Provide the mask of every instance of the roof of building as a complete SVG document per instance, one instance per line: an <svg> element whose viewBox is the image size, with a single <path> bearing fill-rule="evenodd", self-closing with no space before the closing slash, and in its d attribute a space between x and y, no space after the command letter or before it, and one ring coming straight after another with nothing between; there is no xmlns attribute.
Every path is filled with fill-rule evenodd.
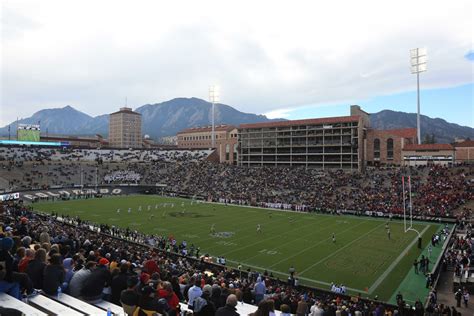
<svg viewBox="0 0 474 316"><path fill-rule="evenodd" d="M239 128L253 128L274 127L278 127L300 125L306 125L327 124L340 123L355 122L359 122L359 116L345 116L341 117L332 117L326 118L308 119L296 120L278 121L264 122L260 123L240 124Z"/></svg>
<svg viewBox="0 0 474 316"><path fill-rule="evenodd" d="M419 150L454 150L453 146L449 144L408 144L402 149L405 150L415 151Z"/></svg>
<svg viewBox="0 0 474 316"><path fill-rule="evenodd" d="M400 129L392 129L380 130L374 129L374 131L380 132L384 133L398 136L403 138L407 138L416 137L417 135L417 129L415 128L404 128Z"/></svg>
<svg viewBox="0 0 474 316"><path fill-rule="evenodd" d="M185 129L177 133L178 134L190 133L207 132L211 132L212 130L212 126L204 126L200 127L194 127ZM236 128L236 126L230 125L216 125L215 127L215 131L230 131Z"/></svg>
<svg viewBox="0 0 474 316"><path fill-rule="evenodd" d="M120 108L120 110L116 112L111 113L110 115L118 114L122 113L126 113L130 114L139 115L141 116L141 114L137 112L135 112L130 108Z"/></svg>
<svg viewBox="0 0 474 316"><path fill-rule="evenodd" d="M464 140L464 141L457 143L454 144L455 147L474 147L474 141L470 140Z"/></svg>

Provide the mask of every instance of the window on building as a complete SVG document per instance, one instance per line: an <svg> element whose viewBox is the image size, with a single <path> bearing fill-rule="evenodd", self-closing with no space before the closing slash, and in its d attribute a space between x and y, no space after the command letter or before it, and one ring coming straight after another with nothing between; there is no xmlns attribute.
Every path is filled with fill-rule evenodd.
<svg viewBox="0 0 474 316"><path fill-rule="evenodd" d="M380 159L380 141L379 139L375 139L374 142L374 159Z"/></svg>
<svg viewBox="0 0 474 316"><path fill-rule="evenodd" d="M233 160L235 164L237 161L238 149L238 145L236 142L233 146Z"/></svg>
<svg viewBox="0 0 474 316"><path fill-rule="evenodd" d="M228 161L229 161L230 157L230 145L228 144L227 143L225 148L226 154L225 152L226 157L225 160Z"/></svg>
<svg viewBox="0 0 474 316"><path fill-rule="evenodd" d="M387 160L393 160L393 140L394 139L391 138L387 139Z"/></svg>

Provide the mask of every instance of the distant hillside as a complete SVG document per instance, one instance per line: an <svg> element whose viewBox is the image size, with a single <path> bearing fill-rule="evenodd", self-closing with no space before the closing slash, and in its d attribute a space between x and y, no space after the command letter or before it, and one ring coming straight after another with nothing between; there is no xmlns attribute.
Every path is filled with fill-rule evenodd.
<svg viewBox="0 0 474 316"><path fill-rule="evenodd" d="M178 131L191 127L209 125L211 121L211 115L212 105L207 101L196 98L176 98L165 102L140 106L135 111L142 113L142 128L143 134L147 134L156 139L167 136L174 136ZM69 106L61 108L40 110L30 117L19 121L19 123L36 124L40 121L42 133L74 135L88 135L101 134L107 137L109 118L108 114L92 117ZM422 115L421 120L422 139L426 134L433 135L438 143L448 143L453 142L455 137L474 139L474 132L473 128L450 123L438 118L432 118ZM416 114L385 110L371 115L371 123L373 128L388 129L397 128L416 127ZM241 112L228 105L216 104L216 124L229 124L238 125L244 123L250 123L272 121L265 116ZM0 129L0 136L8 136L8 125ZM15 136L16 122L11 122L11 133Z"/></svg>
<svg viewBox="0 0 474 316"><path fill-rule="evenodd" d="M447 122L443 119L437 118L431 118L422 114L420 117L421 131L421 137L423 141L425 135L434 135L437 143L452 143L456 137L463 138L469 138L474 139L474 128L469 127ZM384 110L370 115L371 127L379 129L415 128L416 128L416 113L411 113L399 112L388 110Z"/></svg>
<svg viewBox="0 0 474 316"><path fill-rule="evenodd" d="M174 136L179 131L186 128L198 126L209 125L211 121L211 114L212 106L209 102L196 98L176 98L165 102L154 104L146 104L134 110L142 114L142 128L143 134L148 134L154 139L166 136ZM53 109L47 109L36 112L30 117L25 119L19 120L19 123L34 124L41 123L42 134L47 131L51 134L80 135L89 135L100 134L104 136L108 136L108 130L109 118L108 114L93 117L76 110L70 106ZM241 112L227 105L221 104L216 104L215 111L215 120L216 124L231 124L238 125L242 123L250 123L270 121L266 116ZM4 136L8 136L8 125L0 129L0 135ZM12 135L15 135L16 127L16 121L10 123Z"/></svg>
<svg viewBox="0 0 474 316"><path fill-rule="evenodd" d="M177 98L172 100L156 104L147 104L136 109L136 112L142 113L143 123L143 131L153 137L171 136L186 128L199 126L210 125L212 113L212 106L209 102L196 98ZM247 123L264 122L269 120L266 116L241 112L227 105L221 104L216 104L215 111L215 120L216 124L229 124L238 125L242 123Z"/></svg>

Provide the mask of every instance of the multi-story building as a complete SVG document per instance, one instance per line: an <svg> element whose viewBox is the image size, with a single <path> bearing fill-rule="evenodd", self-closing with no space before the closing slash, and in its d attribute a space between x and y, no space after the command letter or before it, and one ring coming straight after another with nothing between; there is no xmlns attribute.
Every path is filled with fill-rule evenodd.
<svg viewBox="0 0 474 316"><path fill-rule="evenodd" d="M367 144L366 159L368 165L400 165L402 162L402 149L407 145L412 144L416 144L417 131L416 128L407 128L403 129L391 129L387 130L367 129Z"/></svg>
<svg viewBox="0 0 474 316"><path fill-rule="evenodd" d="M115 148L142 148L142 137L141 128L142 130L141 114L133 111L131 108L123 107L118 111L110 114L109 129L109 146Z"/></svg>
<svg viewBox="0 0 474 316"><path fill-rule="evenodd" d="M452 145L448 144L410 144L403 147L402 154L403 159L402 161L402 165L410 166L427 165L441 165L450 166L454 164L455 160L455 149Z"/></svg>
<svg viewBox="0 0 474 316"><path fill-rule="evenodd" d="M473 163L474 161L474 141L470 140L463 140L465 141L458 142L454 144L455 150L455 157L456 163Z"/></svg>
<svg viewBox="0 0 474 316"><path fill-rule="evenodd" d="M300 120L246 124L241 124L239 128L239 155L238 164L242 166L299 166L307 168L337 168L362 170L364 166L366 139L366 130L369 126L369 114L361 110L359 106L353 105L351 109L351 116Z"/></svg>
<svg viewBox="0 0 474 316"><path fill-rule="evenodd" d="M215 128L215 147L219 162L231 164L236 164L238 151L237 148L237 127L230 125L217 125ZM177 134L177 145L179 149L207 149L212 148L212 126L207 126L205 127L197 127L185 129Z"/></svg>

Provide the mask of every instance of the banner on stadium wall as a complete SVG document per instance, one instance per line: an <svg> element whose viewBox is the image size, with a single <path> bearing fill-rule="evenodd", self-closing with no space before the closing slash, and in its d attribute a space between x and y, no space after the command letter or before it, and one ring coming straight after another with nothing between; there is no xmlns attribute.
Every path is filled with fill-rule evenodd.
<svg viewBox="0 0 474 316"><path fill-rule="evenodd" d="M388 214L381 212L365 211L365 215L370 216L374 216L383 217Z"/></svg>
<svg viewBox="0 0 474 316"><path fill-rule="evenodd" d="M0 195L0 201L3 201L16 200L20 198L20 193L11 193L7 194L4 194Z"/></svg>
<svg viewBox="0 0 474 316"><path fill-rule="evenodd" d="M30 191L22 192L18 193L19 198L27 200L32 201L39 199L57 198L57 199L65 197L65 198L83 196L108 195L116 195L138 193L137 187L127 188L112 188L108 188L88 189L78 189L74 188L68 189L56 189L46 190Z"/></svg>

